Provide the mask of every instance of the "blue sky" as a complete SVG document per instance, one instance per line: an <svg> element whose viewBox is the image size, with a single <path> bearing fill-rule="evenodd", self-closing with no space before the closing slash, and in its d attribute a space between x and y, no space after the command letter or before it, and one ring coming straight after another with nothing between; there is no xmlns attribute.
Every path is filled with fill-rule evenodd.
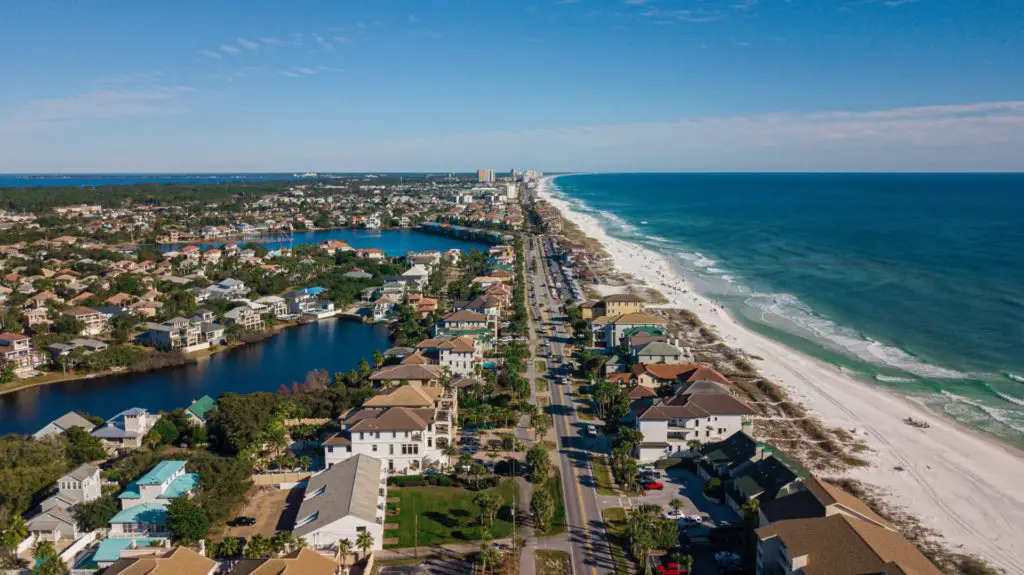
<svg viewBox="0 0 1024 575"><path fill-rule="evenodd" d="M0 1L0 172L280 171L436 171L515 166L555 170L1020 170L1024 162L1024 2L995 0L554 0L142 2Z"/></svg>

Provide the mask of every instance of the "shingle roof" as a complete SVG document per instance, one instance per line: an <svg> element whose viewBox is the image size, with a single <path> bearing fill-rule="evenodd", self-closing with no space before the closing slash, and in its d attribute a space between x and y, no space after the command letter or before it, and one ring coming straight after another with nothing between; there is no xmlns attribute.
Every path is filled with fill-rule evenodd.
<svg viewBox="0 0 1024 575"><path fill-rule="evenodd" d="M299 521L311 516L316 516L313 520L293 529L294 534L301 537L347 516L352 515L369 522L376 522L378 494L381 484L381 460L362 454L358 454L350 458L334 465L330 468L309 478L306 489L306 499L301 503L297 516Z"/></svg>
<svg viewBox="0 0 1024 575"><path fill-rule="evenodd" d="M436 400L443 392L443 387L425 387L418 385L403 385L386 390L364 402L363 407L433 407Z"/></svg>
<svg viewBox="0 0 1024 575"><path fill-rule="evenodd" d="M894 568L917 575L937 575L941 573L915 546L898 533L843 514L836 514L829 517L783 520L755 530L762 542L776 536L781 539L791 557L808 557L802 572L807 575L854 575L868 573L893 572Z"/></svg>
<svg viewBox="0 0 1024 575"><path fill-rule="evenodd" d="M436 366L424 365L397 365L383 368L369 376L372 381L417 380L430 380L440 378L440 368Z"/></svg>
<svg viewBox="0 0 1024 575"><path fill-rule="evenodd" d="M614 318L609 322L618 325L664 325L668 323L666 319L656 315L645 313L636 312L619 315Z"/></svg>
<svg viewBox="0 0 1024 575"><path fill-rule="evenodd" d="M385 409L365 409L357 411L348 417L346 421L350 426L350 433L391 431L417 431L426 430L428 426L434 419L434 410L430 408L415 408L393 407Z"/></svg>
<svg viewBox="0 0 1024 575"><path fill-rule="evenodd" d="M634 294L611 294L604 297L602 301L606 302L623 303L643 303L643 300Z"/></svg>
<svg viewBox="0 0 1024 575"><path fill-rule="evenodd" d="M108 575L209 575L218 564L212 559L203 556L196 552L184 547L178 547L163 555L127 558L119 559L103 572Z"/></svg>
<svg viewBox="0 0 1024 575"><path fill-rule="evenodd" d="M305 547L284 557L265 559L244 559L238 562L229 575L335 575L339 565L332 560L308 548Z"/></svg>
<svg viewBox="0 0 1024 575"><path fill-rule="evenodd" d="M483 314L468 310L458 310L445 315L441 320L445 322L475 322L486 323L488 317Z"/></svg>

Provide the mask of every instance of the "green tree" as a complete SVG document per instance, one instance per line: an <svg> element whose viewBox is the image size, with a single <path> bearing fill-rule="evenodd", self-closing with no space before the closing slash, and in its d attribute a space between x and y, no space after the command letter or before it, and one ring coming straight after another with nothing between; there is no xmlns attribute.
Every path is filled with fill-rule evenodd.
<svg viewBox="0 0 1024 575"><path fill-rule="evenodd" d="M532 483L537 484L541 484L549 478L551 470L551 460L549 454L543 447L535 446L528 451L526 455L526 462L529 468L529 478Z"/></svg>
<svg viewBox="0 0 1024 575"><path fill-rule="evenodd" d="M245 558L254 559L259 559L267 557L271 554L272 548L270 540L260 534L256 534L250 538L246 546L243 554Z"/></svg>
<svg viewBox="0 0 1024 575"><path fill-rule="evenodd" d="M219 545L217 545L214 555L219 558L226 559L232 559L238 557L243 549L244 539L236 537L227 537L221 541Z"/></svg>
<svg viewBox="0 0 1024 575"><path fill-rule="evenodd" d="M33 549L33 555L36 561L36 564L32 571L33 575L63 575L67 573L68 569L66 565L60 558L52 541L40 540Z"/></svg>
<svg viewBox="0 0 1024 575"><path fill-rule="evenodd" d="M480 510L480 519L481 525L485 524L489 527L492 527L497 513L501 507L502 503L500 496L496 493L488 491L477 493L473 500Z"/></svg>
<svg viewBox="0 0 1024 575"><path fill-rule="evenodd" d="M2 529L3 533L0 537L0 548L10 550L14 550L28 535L28 528L26 523L20 513L12 513L5 523Z"/></svg>
<svg viewBox="0 0 1024 575"><path fill-rule="evenodd" d="M186 497L177 497L167 506L167 527L173 536L189 544L194 543L206 537L210 527L210 519L205 509Z"/></svg>
<svg viewBox="0 0 1024 575"><path fill-rule="evenodd" d="M502 558L500 552L491 545L483 544L481 547L479 556L483 569L483 575L486 575L488 568L490 568L493 574L495 568L502 564Z"/></svg>
<svg viewBox="0 0 1024 575"><path fill-rule="evenodd" d="M152 429L152 431L158 434L160 439L160 443L164 445L170 445L175 443L179 438L179 430L170 418L165 416L158 420Z"/></svg>
<svg viewBox="0 0 1024 575"><path fill-rule="evenodd" d="M357 534L356 545L363 553L364 557L368 557L374 545L373 536L367 531L362 531Z"/></svg>
<svg viewBox="0 0 1024 575"><path fill-rule="evenodd" d="M92 501L77 504L74 508L73 514L79 529L85 532L106 527L111 519L117 514L120 509L118 502L112 495L104 495Z"/></svg>
<svg viewBox="0 0 1024 575"><path fill-rule="evenodd" d="M547 491L542 489L534 492L531 499L530 507L538 530L544 532L550 528L554 512L554 504L550 495Z"/></svg>
<svg viewBox="0 0 1024 575"><path fill-rule="evenodd" d="M341 561L343 565L347 564L347 559L348 555L352 554L353 550L353 545L352 541L346 538L344 538L338 541L338 553L340 557Z"/></svg>
<svg viewBox="0 0 1024 575"><path fill-rule="evenodd" d="M15 378L14 367L14 362L4 362L0 371L0 386L5 385L12 382Z"/></svg>
<svg viewBox="0 0 1024 575"><path fill-rule="evenodd" d="M100 440L81 428L77 427L71 427L65 434L67 441L67 453L73 465L77 465L88 462L106 459L107 455Z"/></svg>

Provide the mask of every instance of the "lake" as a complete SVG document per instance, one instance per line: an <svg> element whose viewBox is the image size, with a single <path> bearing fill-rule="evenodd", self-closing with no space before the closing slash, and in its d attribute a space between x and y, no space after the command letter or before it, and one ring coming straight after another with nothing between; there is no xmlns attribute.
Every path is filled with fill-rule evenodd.
<svg viewBox="0 0 1024 575"><path fill-rule="evenodd" d="M280 385L303 381L308 372L315 369L325 369L332 373L354 369L362 358L372 362L373 352L386 350L390 345L387 327L337 318L286 329L268 340L216 354L195 364L146 373L104 377L45 385L0 395L0 433L32 433L50 421L72 410L108 417L130 407L144 407L153 411L167 411L186 406L195 399L205 394L215 398L225 392L276 391ZM367 230L340 229L294 234L291 245L314 244L329 239L342 240L357 248L378 248L393 256L403 255L410 251L461 249L486 249L488 245L444 236L406 230L371 231Z"/></svg>

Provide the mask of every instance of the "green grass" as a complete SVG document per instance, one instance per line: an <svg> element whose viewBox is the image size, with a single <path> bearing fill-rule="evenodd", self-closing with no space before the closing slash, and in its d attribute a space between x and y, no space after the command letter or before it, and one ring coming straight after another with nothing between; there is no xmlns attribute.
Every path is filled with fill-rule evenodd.
<svg viewBox="0 0 1024 575"><path fill-rule="evenodd" d="M472 501L477 492L455 487L435 487L394 488L389 490L388 497L400 497L399 514L388 518L390 522L399 523L399 529L385 531L385 538L399 538L398 543L389 547L411 547L417 543L422 546L459 542L479 541L482 529L479 523L479 507ZM488 491L497 492L504 502L490 530L493 538L502 538L511 535L510 509L513 494L517 489L515 481L505 481L500 486ZM418 540L415 536L418 522Z"/></svg>
<svg viewBox="0 0 1024 575"><path fill-rule="evenodd" d="M594 477L597 486L598 494L606 496L616 496L620 494L616 488L612 478L611 471L606 459L602 456L592 457L592 465Z"/></svg>
<svg viewBox="0 0 1024 575"><path fill-rule="evenodd" d="M566 512L563 496L563 491L560 476L556 473L546 481L543 487L550 495L554 504L554 512L549 529L545 531L537 530L536 536L549 536L565 532L567 527Z"/></svg>
<svg viewBox="0 0 1024 575"><path fill-rule="evenodd" d="M573 389L573 398L579 419L586 421L592 421L595 419L594 408L590 393L583 390L589 390L589 382L575 385Z"/></svg>
<svg viewBox="0 0 1024 575"><path fill-rule="evenodd" d="M537 392L542 393L549 391L549 386L548 382L545 378L539 377L535 379L536 388Z"/></svg>
<svg viewBox="0 0 1024 575"><path fill-rule="evenodd" d="M608 534L610 548L615 566L616 575L629 575L632 563L627 554L629 545L625 535L626 523L626 510L622 508L608 508L603 511L603 516Z"/></svg>
<svg viewBox="0 0 1024 575"><path fill-rule="evenodd" d="M534 551L537 575L570 575L571 570L569 553L563 551L538 549Z"/></svg>
<svg viewBox="0 0 1024 575"><path fill-rule="evenodd" d="M536 360L535 363L535 367L537 371L541 371L542 372L547 370L547 364L545 360Z"/></svg>

